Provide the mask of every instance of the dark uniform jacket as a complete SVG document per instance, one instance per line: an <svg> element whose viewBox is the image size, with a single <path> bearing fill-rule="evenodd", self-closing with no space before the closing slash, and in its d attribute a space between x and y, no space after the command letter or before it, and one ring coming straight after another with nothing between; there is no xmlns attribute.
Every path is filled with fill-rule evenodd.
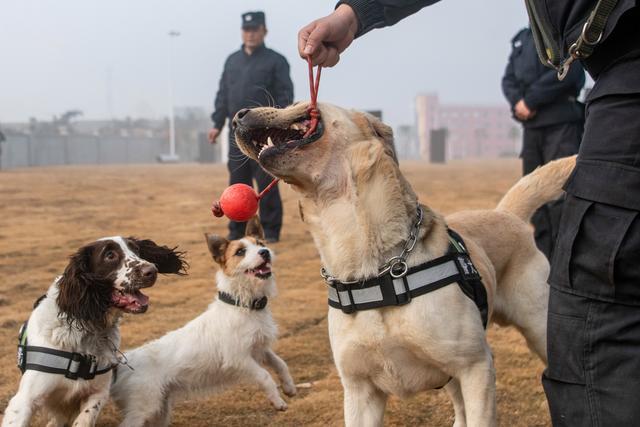
<svg viewBox="0 0 640 427"><path fill-rule="evenodd" d="M215 102L215 110L211 117L215 128L222 129L227 118L231 119L242 108L261 106L270 106L285 107L293 102L293 86L290 76L288 62L282 55L262 45L249 56L242 48L228 57L225 63L224 68Z"/></svg>
<svg viewBox="0 0 640 427"><path fill-rule="evenodd" d="M640 209L640 198L626 189L640 189L640 125L637 118L631 118L626 107L615 116L603 113L603 117L611 119L596 125L594 120L590 121L603 134L597 134L601 142L589 144L582 143L578 164L565 189L578 197L633 209ZM587 99L588 109L600 98L615 96L631 96L640 94L640 8L636 4L638 0L619 0L608 19L601 42L590 57L581 62L596 82ZM557 44L563 48L566 56L569 47L578 37L588 14L595 6L598 0L538 0L537 8L554 29ZM356 36L360 36L373 29L391 25L427 6L435 3L439 0L341 0L338 4L347 4L352 7L358 18L359 24ZM588 120L585 135L596 135Z"/></svg>
<svg viewBox="0 0 640 427"><path fill-rule="evenodd" d="M580 121L584 120L584 109L576 100L585 82L585 76L582 67L579 63L574 63L564 80L558 80L556 71L543 65L538 57L532 32L527 28L520 31L511 41L512 49L502 82L502 91L509 102L513 111L516 103L523 99L528 108L536 111L535 117L522 122L525 128L535 128L562 123Z"/></svg>
<svg viewBox="0 0 640 427"><path fill-rule="evenodd" d="M593 78L599 80L590 94L590 99L609 94L640 93L640 74L637 70L640 63L640 26L637 0L619 0L607 23L601 44L590 58L584 62L584 66ZM346 4L352 7L358 18L359 24L356 38L374 29L392 25L425 7L438 2L440 0L340 0L337 5ZM579 36L585 19L596 4L598 0L538 0L540 5L539 9L547 14L546 18L556 31L558 45L563 47L566 55L569 47ZM624 79L615 78L611 80L607 78L613 68L622 69L628 78ZM615 27L614 37L610 37Z"/></svg>

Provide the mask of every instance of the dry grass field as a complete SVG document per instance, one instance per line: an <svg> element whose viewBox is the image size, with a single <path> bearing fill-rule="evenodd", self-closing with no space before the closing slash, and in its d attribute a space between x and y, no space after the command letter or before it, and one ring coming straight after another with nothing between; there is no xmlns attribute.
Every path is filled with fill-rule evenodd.
<svg viewBox="0 0 640 427"><path fill-rule="evenodd" d="M203 236L204 231L226 234L226 222L210 215L209 204L226 187L227 171L222 165L95 166L23 169L0 171L0 414L17 388L21 376L15 365L15 346L19 326L28 317L34 300L44 293L54 277L62 272L69 255L80 246L99 237L121 234L147 238L186 250L191 266L188 277L162 277L147 293L151 299L150 311L140 316L126 315L122 323L123 349L139 345L180 326L203 311L215 296L214 265L208 254ZM311 388L300 389L297 396L287 399L290 408L285 412L276 412L258 388L249 384L218 395L207 396L178 403L174 409L173 424L177 426L333 426L342 424L342 389L332 361L327 335L325 287L319 276L319 259L309 234L297 215L296 194L281 184L285 207L284 228L281 242L271 246L278 256L275 265L279 296L271 305L281 333L276 350L288 364L296 383L311 383ZM464 209L493 208L501 196L520 175L519 161L511 160L453 162L445 167L410 163L403 164L403 170L424 203L445 214ZM514 329L492 327L488 334L495 355L499 424L506 426L549 426L548 410L540 382L543 365L528 350L521 336ZM453 424L453 410L444 391L434 390L403 401L391 398L386 413L386 426L444 426ZM119 420L118 412L110 404L102 413L97 425L116 426ZM41 416L33 425L45 425Z"/></svg>

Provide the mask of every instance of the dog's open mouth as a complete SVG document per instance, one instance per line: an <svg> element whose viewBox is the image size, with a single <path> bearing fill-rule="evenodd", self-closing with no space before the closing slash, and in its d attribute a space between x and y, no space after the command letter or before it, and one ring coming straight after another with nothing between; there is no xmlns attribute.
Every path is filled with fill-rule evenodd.
<svg viewBox="0 0 640 427"><path fill-rule="evenodd" d="M123 290L117 289L112 293L112 302L114 306L128 313L143 313L147 311L149 303L149 297L143 294L140 290L136 290L129 292Z"/></svg>
<svg viewBox="0 0 640 427"><path fill-rule="evenodd" d="M254 268L246 270L245 273L246 274L254 276L260 279L268 279L272 274L271 265L269 262L265 262Z"/></svg>
<svg viewBox="0 0 640 427"><path fill-rule="evenodd" d="M306 137L305 136L311 124L311 120L307 115L291 123L287 128L263 127L250 128L242 131L243 137L248 143L255 153L259 161L275 155L281 154L289 150L307 145L319 139L322 135L324 130L322 121L319 121L315 131L310 135Z"/></svg>

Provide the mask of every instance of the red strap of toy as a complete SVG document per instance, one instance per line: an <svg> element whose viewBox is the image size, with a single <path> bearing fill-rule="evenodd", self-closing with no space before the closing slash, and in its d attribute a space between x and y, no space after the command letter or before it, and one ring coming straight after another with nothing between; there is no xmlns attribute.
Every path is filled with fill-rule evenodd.
<svg viewBox="0 0 640 427"><path fill-rule="evenodd" d="M309 73L310 96L311 96L310 104L308 110L311 120L310 126L304 136L305 138L308 137L315 132L317 125L319 121L320 113L317 107L317 99L319 87L321 72L321 67L322 66L318 65L317 69L317 73L314 84L314 74L312 60L310 55L307 58Z"/></svg>
<svg viewBox="0 0 640 427"><path fill-rule="evenodd" d="M272 182L261 192L260 193L257 197L258 200L261 200L266 193L273 187L277 184L279 180L278 178L274 178Z"/></svg>
<svg viewBox="0 0 640 427"><path fill-rule="evenodd" d="M314 74L311 56L307 57L309 73L310 97L310 103L308 110L311 120L309 128L303 137L308 137L315 132L320 118L320 113L317 107L317 100L320 80L321 72L321 67L319 64L317 68L318 70L314 80ZM260 194L258 197L259 201L274 185L276 185L279 179L275 178Z"/></svg>

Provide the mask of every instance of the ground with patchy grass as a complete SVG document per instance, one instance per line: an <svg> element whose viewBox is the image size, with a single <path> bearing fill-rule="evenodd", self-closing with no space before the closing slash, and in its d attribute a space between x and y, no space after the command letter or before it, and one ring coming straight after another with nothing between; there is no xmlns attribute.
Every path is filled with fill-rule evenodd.
<svg viewBox="0 0 640 427"><path fill-rule="evenodd" d="M226 187L227 171L223 165L151 165L146 166L103 166L20 169L0 172L0 414L18 387L20 376L15 364L15 346L19 326L28 317L34 300L44 293L54 277L62 272L71 253L80 246L100 237L112 235L136 235L186 250L191 267L189 276L179 278L161 277L155 286L147 291L152 304L146 315L126 315L122 323L123 349L139 345L180 326L203 311L215 296L214 265L207 252L203 232L226 233L225 221L211 217L209 203ZM311 238L297 214L296 195L285 185L281 185L285 207L284 228L281 242L272 246L278 256L275 267L280 296L271 305L280 329L280 338L275 349L288 364L296 383L312 383L293 398L287 398L289 409L285 412L275 412L259 389L252 385L238 387L221 394L179 402L172 413L175 426L261 426L340 425L342 421L342 389L332 361L327 334L325 288L319 276L319 260ZM521 164L516 160L454 162L443 167L408 162L401 167L424 203L444 214L465 209L492 208L519 176ZM540 382L543 365L528 350L521 336L514 329L493 327L488 331L497 369L498 413L500 426L549 426L548 410ZM434 390L403 401L393 398L389 402L385 421L388 426L445 426L453 423L453 410L444 391ZM110 404L101 414L98 426L116 426L120 417ZM41 416L33 425L46 424Z"/></svg>

